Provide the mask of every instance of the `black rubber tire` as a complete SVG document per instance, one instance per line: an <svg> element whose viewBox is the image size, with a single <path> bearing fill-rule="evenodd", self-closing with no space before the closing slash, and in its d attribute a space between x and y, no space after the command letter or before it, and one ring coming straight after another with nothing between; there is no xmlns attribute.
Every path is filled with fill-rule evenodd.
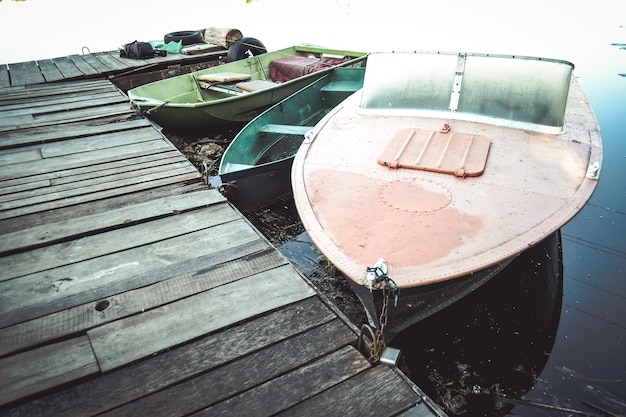
<svg viewBox="0 0 626 417"><path fill-rule="evenodd" d="M164 41L166 44L171 41L176 42L182 41L182 45L189 45L193 44L204 43L204 37L201 31L180 31L176 32L169 33L164 36Z"/></svg>
<svg viewBox="0 0 626 417"><path fill-rule="evenodd" d="M229 48L227 55L227 60L228 62L240 60L249 57L249 52L254 56L266 53L267 49L262 42L255 38L249 37L243 37L232 44Z"/></svg>

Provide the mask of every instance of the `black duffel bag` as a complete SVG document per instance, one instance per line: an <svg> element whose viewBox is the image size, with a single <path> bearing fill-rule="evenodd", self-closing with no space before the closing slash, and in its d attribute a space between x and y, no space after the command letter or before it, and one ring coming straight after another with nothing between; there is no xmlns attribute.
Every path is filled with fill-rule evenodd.
<svg viewBox="0 0 626 417"><path fill-rule="evenodd" d="M134 41L128 44L123 45L119 52L120 52L120 57L126 58L139 59L151 58L157 56L166 56L167 52L163 50L153 48L153 47L150 43Z"/></svg>

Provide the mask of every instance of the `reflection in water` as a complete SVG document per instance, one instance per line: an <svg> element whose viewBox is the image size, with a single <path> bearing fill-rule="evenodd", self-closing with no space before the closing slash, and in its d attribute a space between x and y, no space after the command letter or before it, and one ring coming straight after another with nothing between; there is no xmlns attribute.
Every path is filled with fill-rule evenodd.
<svg viewBox="0 0 626 417"><path fill-rule="evenodd" d="M402 349L406 374L452 415L485 416L506 415L513 406L506 398L519 399L531 389L546 363L553 346L560 317L563 285L560 232L557 232L538 245L523 253L495 278L459 302L413 326L393 340L392 346ZM498 388L504 399L500 404L495 392Z"/></svg>

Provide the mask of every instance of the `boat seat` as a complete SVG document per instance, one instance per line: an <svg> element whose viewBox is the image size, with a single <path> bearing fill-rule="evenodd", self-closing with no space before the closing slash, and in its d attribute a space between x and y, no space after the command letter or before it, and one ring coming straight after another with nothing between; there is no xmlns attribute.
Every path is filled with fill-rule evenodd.
<svg viewBox="0 0 626 417"><path fill-rule="evenodd" d="M260 80L252 80L250 81L236 83L236 87L246 92L252 92L274 87L278 84L270 81Z"/></svg>
<svg viewBox="0 0 626 417"><path fill-rule="evenodd" d="M245 93L240 89L235 87L233 83L250 80L251 76L249 74L245 74L229 72L223 72L198 75L196 79L199 87L203 89L207 89L230 95L240 95Z"/></svg>
<svg viewBox="0 0 626 417"><path fill-rule="evenodd" d="M355 92L362 88L362 83L354 81L333 81L322 87L321 90L323 92Z"/></svg>
<svg viewBox="0 0 626 417"><path fill-rule="evenodd" d="M211 83L218 83L235 82L248 80L252 77L248 74L245 74L229 72L221 72L223 73L218 73L202 74L197 77L198 81L201 81Z"/></svg>
<svg viewBox="0 0 626 417"><path fill-rule="evenodd" d="M272 124L266 124L260 129L260 133L272 134L293 135L304 135L314 127L310 126L290 125Z"/></svg>

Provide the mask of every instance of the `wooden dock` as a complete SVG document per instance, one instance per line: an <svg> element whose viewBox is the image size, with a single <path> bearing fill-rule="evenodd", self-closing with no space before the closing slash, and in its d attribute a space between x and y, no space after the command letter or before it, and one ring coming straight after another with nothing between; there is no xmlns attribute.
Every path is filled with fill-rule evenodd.
<svg viewBox="0 0 626 417"><path fill-rule="evenodd" d="M357 348L358 331L220 194L205 185L200 174L156 128L134 114L126 97L107 80L86 80L0 88L0 416L181 415L444 416L443 412L397 368L371 364Z"/></svg>
<svg viewBox="0 0 626 417"><path fill-rule="evenodd" d="M178 54L169 54L163 57L158 56L153 58L141 59L120 58L118 51L110 51L72 55L26 62L4 64L0 66L0 88L30 85L73 80L79 80L108 77L122 77L127 74L135 76L140 72L152 72L157 73L154 77L164 77L160 71L166 69L170 66L190 66L196 64L210 62L216 62L228 52L222 47L217 46L201 54L192 55ZM147 78L144 82L153 81L158 78L151 79ZM125 87L132 88L133 84Z"/></svg>

